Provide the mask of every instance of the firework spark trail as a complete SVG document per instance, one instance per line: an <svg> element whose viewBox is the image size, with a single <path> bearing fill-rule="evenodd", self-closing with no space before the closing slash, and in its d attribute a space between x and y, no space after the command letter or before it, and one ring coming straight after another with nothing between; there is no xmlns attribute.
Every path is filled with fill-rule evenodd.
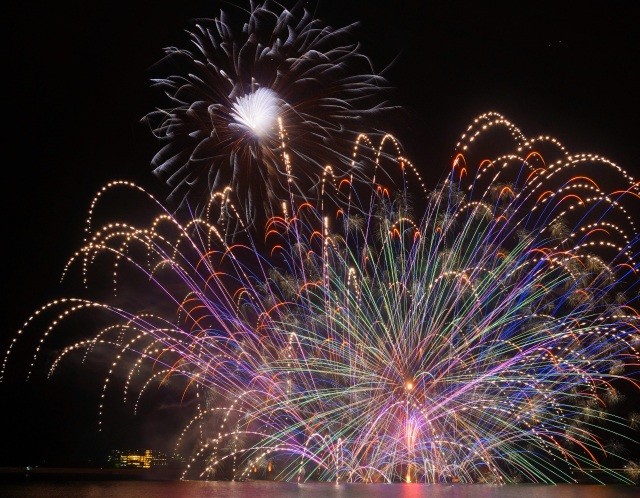
<svg viewBox="0 0 640 498"><path fill-rule="evenodd" d="M117 289L133 285L125 265L142 272L147 285L159 291L152 301L156 311L140 313L88 300L64 300L43 306L43 314L63 308L42 339L72 315L83 312L114 314L120 321L65 349L51 370L72 353L111 345L117 355L104 384L99 411L102 417L105 395L116 387L118 366L127 368L124 397L137 388L136 406L149 385L177 377L186 381L181 396L197 396L199 407L178 441L183 446L190 431L202 431L185 476L249 478L260 473L277 479L355 481L572 482L594 468L623 483L629 479L606 466L608 439L630 440L627 422L614 411L621 389L638 393L640 318L637 311L639 234L631 213L637 212L639 184L622 169L599 155L570 155L558 141L547 136L529 140L500 114L480 115L460 141L450 174L425 198L422 212L412 214L411 193L372 181L329 175L323 189L333 202L313 204L291 197L283 213L267 222L263 241L247 232L243 242L226 242L224 231L208 219L194 219L183 225L165 209L147 228L112 222L94 230L89 222L86 243L69 264L82 267L86 282L99 255L113 254ZM368 163L372 175L393 168L406 175L399 185L423 187L422 180L391 137L385 137L367 162L358 156L377 147L358 148L364 136L356 143L354 161ZM476 163L473 147L496 130L508 130L517 150ZM611 193L584 172L593 163L618 179ZM140 187L115 181L95 198L90 218L109 189ZM380 152L392 143L396 160L383 164L391 154ZM535 152L550 145L548 157ZM155 366L148 375L142 364ZM213 204L225 198L214 193Z"/></svg>

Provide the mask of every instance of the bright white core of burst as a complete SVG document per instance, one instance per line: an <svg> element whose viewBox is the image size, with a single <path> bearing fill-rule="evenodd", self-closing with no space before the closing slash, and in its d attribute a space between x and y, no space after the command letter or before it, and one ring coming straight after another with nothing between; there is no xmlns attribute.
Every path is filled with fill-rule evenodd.
<svg viewBox="0 0 640 498"><path fill-rule="evenodd" d="M265 88L258 88L255 92L236 98L236 102L232 106L232 112L230 113L236 124L250 132L259 138L268 134L274 127L279 112L278 97L273 91Z"/></svg>

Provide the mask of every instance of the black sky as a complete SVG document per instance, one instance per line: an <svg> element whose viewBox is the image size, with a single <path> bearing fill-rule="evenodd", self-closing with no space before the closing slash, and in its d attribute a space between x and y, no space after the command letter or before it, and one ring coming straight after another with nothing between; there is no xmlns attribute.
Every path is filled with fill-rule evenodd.
<svg viewBox="0 0 640 498"><path fill-rule="evenodd" d="M164 46L185 46L185 32L191 19L216 16L221 8L232 10L245 2L193 1L159 3L147 0L115 1L82 2L13 2L5 18L9 27L4 64L4 194L2 198L4 230L4 319L0 341L5 349L22 323L39 305L61 294L57 283L65 262L81 243L83 224L93 194L110 179L130 179L161 195L167 191L151 173L150 160L159 145L139 120L159 101L149 82L151 66L161 58ZM405 107L410 117L388 129L402 141L408 154L428 178L436 179L446 167L457 139L475 115L492 110L504 114L528 135L547 134L555 136L572 151L600 153L640 177L638 73L640 45L633 2L585 1L536 1L506 2L322 0L310 3L321 19L334 27L360 21L355 32L378 72L382 70L396 90L395 102ZM85 456L105 440L91 434L101 376L93 384L77 371L60 396L60 383L24 383L14 376L0 387L6 421L1 430L5 439L0 464L44 464L64 460L60 454ZM154 433L155 426L147 426L145 434Z"/></svg>

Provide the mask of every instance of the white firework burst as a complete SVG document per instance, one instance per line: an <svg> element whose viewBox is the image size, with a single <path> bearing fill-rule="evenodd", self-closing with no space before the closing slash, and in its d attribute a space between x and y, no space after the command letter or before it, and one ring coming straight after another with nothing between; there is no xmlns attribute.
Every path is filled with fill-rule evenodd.
<svg viewBox="0 0 640 498"><path fill-rule="evenodd" d="M145 116L155 136L165 143L152 160L154 172L172 188L168 200L179 210L200 214L208 208L212 196L224 191L221 221L232 208L244 226L262 227L260 223L277 212L283 198L314 199L325 167L330 162L334 171L355 173L349 148L356 133L374 133L371 117L391 108L380 95L388 89L385 79L373 73L369 59L359 51L358 42L350 41L353 25L337 28L326 26L299 2L290 10L269 1L251 2L247 21L239 21L223 11L218 18L198 21L189 33L193 49L167 48L165 62L169 68L183 67L184 73L152 80L170 104Z"/></svg>

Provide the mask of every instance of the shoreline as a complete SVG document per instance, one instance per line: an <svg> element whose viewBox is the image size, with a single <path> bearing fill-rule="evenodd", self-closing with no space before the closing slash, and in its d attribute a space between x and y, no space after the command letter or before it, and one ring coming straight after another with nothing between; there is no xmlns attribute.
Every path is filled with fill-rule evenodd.
<svg viewBox="0 0 640 498"><path fill-rule="evenodd" d="M0 467L0 482L21 480L25 481L32 480L128 480L163 481L179 480L180 474L179 470L168 468L145 469L127 468L75 467L21 467Z"/></svg>
<svg viewBox="0 0 640 498"><path fill-rule="evenodd" d="M15 466L13 467L0 467L0 483L10 483L37 481L108 481L116 480L131 481L179 481L183 469L160 467L149 469L125 468L79 467L35 467ZM580 479L575 483L561 483L565 485L579 486L584 485L638 487L639 483L629 484L611 482L599 484L591 479ZM461 483L438 483L449 485L466 485ZM267 482L275 482L267 480L256 480ZM518 486L518 484L510 484L509 486ZM520 483L526 485L535 483ZM231 481L218 481L222 483Z"/></svg>

